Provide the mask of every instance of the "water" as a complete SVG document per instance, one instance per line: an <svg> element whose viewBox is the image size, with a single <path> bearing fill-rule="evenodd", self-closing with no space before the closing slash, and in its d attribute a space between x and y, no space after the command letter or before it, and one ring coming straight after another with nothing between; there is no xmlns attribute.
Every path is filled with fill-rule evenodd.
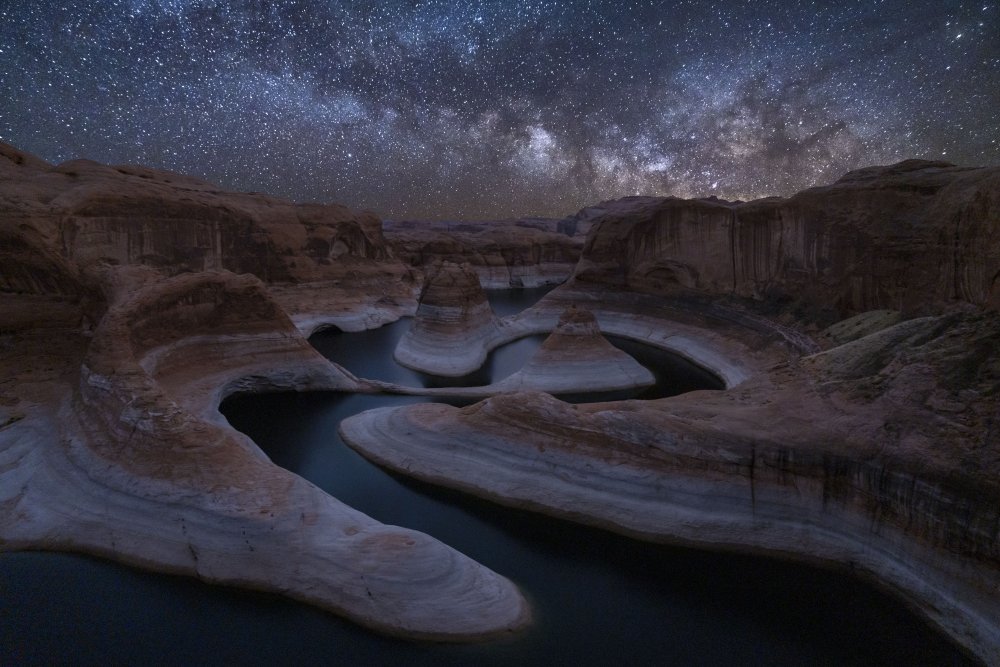
<svg viewBox="0 0 1000 667"><path fill-rule="evenodd" d="M765 664L780 665L963 664L967 659L950 643L888 595L846 574L777 560L646 544L600 531L508 509L392 475L368 463L341 442L335 428L342 418L368 408L420 402L420 397L312 393L245 396L228 400L223 410L234 426L249 434L276 461L380 521L425 531L517 582L532 602L536 623L514 640L482 645L436 645L388 639L313 608L273 596L207 586L190 579L150 574L78 555L32 553L0 555L0 663L192 663L289 664L296 663L443 665ZM362 334L327 335L356 374L410 384L427 380L391 363L392 340L404 331L405 323ZM532 350L494 354L494 372L502 373Z"/></svg>

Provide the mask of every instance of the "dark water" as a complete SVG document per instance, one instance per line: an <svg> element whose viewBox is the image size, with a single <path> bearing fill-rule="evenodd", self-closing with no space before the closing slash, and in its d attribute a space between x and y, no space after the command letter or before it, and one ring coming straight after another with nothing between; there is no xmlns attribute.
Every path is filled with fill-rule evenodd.
<svg viewBox="0 0 1000 667"><path fill-rule="evenodd" d="M234 426L249 434L273 459L380 521L425 531L517 582L532 602L537 623L513 641L480 645L435 645L388 639L318 610L277 597L202 585L190 579L151 574L80 556L34 553L0 555L0 664L51 663L247 664L430 665L746 665L947 665L967 662L958 649L886 594L846 574L772 559L652 545L501 507L390 475L344 446L335 431L340 419L368 408L417 402L421 398L311 393L235 397L223 409ZM398 329L341 335L338 344L358 374L397 381L411 371L391 369L388 341ZM507 372L507 361L498 362L498 372Z"/></svg>
<svg viewBox="0 0 1000 667"><path fill-rule="evenodd" d="M515 340L491 352L482 368L465 376L446 378L421 373L398 365L392 358L392 351L411 324L405 319L365 333L361 337L331 328L315 333L309 340L322 354L361 377L417 387L483 386L503 379L522 368L545 339L546 335L533 335ZM677 356L638 342L615 336L605 336L610 342L653 371L658 383L649 389L584 395L569 395L562 398L574 401L589 401L634 398L651 399L660 398L698 389L721 389L725 387L718 377L702 368ZM551 290L552 286L515 290L486 290L494 312L501 316L516 314L534 303ZM359 351L361 347L386 351L386 354L371 355Z"/></svg>

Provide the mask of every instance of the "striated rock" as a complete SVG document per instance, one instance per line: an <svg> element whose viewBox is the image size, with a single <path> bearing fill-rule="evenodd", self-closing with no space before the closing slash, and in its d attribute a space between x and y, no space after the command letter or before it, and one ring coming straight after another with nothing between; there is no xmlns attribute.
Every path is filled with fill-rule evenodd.
<svg viewBox="0 0 1000 667"><path fill-rule="evenodd" d="M310 327L318 326L324 312L313 305L317 296L322 305L335 299L343 281L355 289L401 304L400 309L408 315L415 306L416 285L409 269L393 257L383 237L380 220L372 213L352 211L340 205L298 204L260 194L226 192L209 183L170 172L129 165L111 167L87 160L74 160L55 167L4 144L0 146L0 218L3 224L4 252L19 252L19 275L0 268L3 291L37 291L47 279L46 293L65 294L67 281L59 277L63 272L83 277L106 266L140 265L153 267L166 275L192 271L223 270L254 274L269 284L281 284L284 307ZM302 296L295 287L308 284ZM324 296L323 287L334 293Z"/></svg>
<svg viewBox="0 0 1000 667"><path fill-rule="evenodd" d="M652 373L629 355L608 342L602 335L594 314L571 305L559 318L555 329L536 352L520 370L501 380L484 386L417 388L381 382L372 382L380 388L391 393L445 397L480 398L503 393L522 391L540 391L555 394L588 394L638 389L654 385L656 380ZM549 315L535 312L506 322L497 345L516 339L527 332L551 328Z"/></svg>
<svg viewBox="0 0 1000 667"><path fill-rule="evenodd" d="M542 394L504 394L466 408L427 404L375 410L351 417L340 424L344 440L373 460L400 472L512 505L599 526L645 539L724 547L751 548L850 565L901 591L917 608L990 663L1000 658L1000 547L996 539L997 508L1000 504L1000 447L987 427L996 416L995 390L1000 389L1000 315L968 314L913 320L796 363L776 367L727 392L697 392L659 401L569 405Z"/></svg>
<svg viewBox="0 0 1000 667"><path fill-rule="evenodd" d="M452 377L466 375L482 366L490 349L503 339L501 327L480 285L477 274L467 265L445 262L428 274L427 281L421 296L418 309L410 328L400 340L394 352L394 358L402 365L415 370L435 375Z"/></svg>
<svg viewBox="0 0 1000 667"><path fill-rule="evenodd" d="M530 328L570 303L587 304L603 329L674 350L716 372L730 389L653 401L570 406L542 394L505 394L463 409L437 404L367 412L342 422L344 439L381 465L484 497L650 539L759 550L849 565L899 591L922 613L989 664L1000 660L1000 550L996 529L1000 504L1000 441L995 437L1000 368L996 275L1000 260L1000 169L967 169L941 163L909 162L851 172L837 183L793 196L746 203L637 197L605 203L580 213L593 225L574 278L529 312L505 322L505 330Z"/></svg>
<svg viewBox="0 0 1000 667"><path fill-rule="evenodd" d="M570 307L561 316L557 327L522 369L492 386L494 393L531 390L554 394L607 392L652 386L656 382L653 374L627 354L610 343L602 336L595 316L587 310Z"/></svg>
<svg viewBox="0 0 1000 667"><path fill-rule="evenodd" d="M1000 464L996 426L1000 373L1000 289L997 284L1000 171L917 161L859 170L828 186L757 202L632 198L591 206L564 221L521 221L512 234L434 228L425 244L415 228L386 229L407 265L395 258L375 217L336 206L298 205L261 195L223 192L209 184L169 172L77 160L55 166L0 144L0 549L70 549L222 583L276 591L336 611L370 627L415 638L468 639L508 632L528 622L527 605L513 584L427 536L374 522L268 461L254 443L227 425L216 406L230 392L272 389L379 390L321 359L301 335L328 325L356 331L414 312L422 272L429 275L414 326L395 353L418 370L457 376L479 367L489 349L521 336L559 329L520 377L524 388L569 377L552 362L589 355L605 370L609 352L586 314L560 318L571 305L591 311L600 330L668 349L718 375L728 389L652 400L572 406L542 393L505 393L464 409L425 404L364 413L342 423L345 439L384 466L490 498L648 539L767 551L849 566L878 578L987 663L1000 663L1000 553L997 540ZM584 232L589 236L573 278L527 312L498 322L482 294L477 274L493 285L549 280Z"/></svg>
<svg viewBox="0 0 1000 667"><path fill-rule="evenodd" d="M764 302L807 321L826 326L842 318L870 310L887 309L926 314L958 300L978 305L997 304L999 284L995 268L1000 264L1000 168L964 168L937 162L908 161L888 167L876 167L853 172L833 185L811 188L786 199L771 198L746 203L634 197L599 205L600 214L590 213L594 225L575 276L576 280L660 294L691 290L717 295L730 295Z"/></svg>
<svg viewBox="0 0 1000 667"><path fill-rule="evenodd" d="M383 223L385 235L396 256L415 269L427 269L443 262L468 263L478 275L481 285L486 288L532 287L563 282L571 275L579 258L586 234L583 226L569 225L562 221L540 218L527 218L518 220L459 222L435 221L395 221Z"/></svg>
<svg viewBox="0 0 1000 667"><path fill-rule="evenodd" d="M426 535L377 523L271 463L252 441L232 429L216 409L223 397L238 391L334 389L367 392L374 389L322 358L299 333L330 324L359 328L411 313L415 307L413 274L386 249L377 218L336 206L298 205L258 195L220 192L211 185L179 175L137 167L108 167L82 159L54 166L0 144L0 369L0 548L81 551L156 570L191 575L206 581L274 591L329 609L375 629L402 636L465 641L508 632L528 622L528 606L513 584Z"/></svg>
<svg viewBox="0 0 1000 667"><path fill-rule="evenodd" d="M0 519L0 548L43 548L82 551L164 571L189 574L206 581L274 591L330 609L373 628L398 635L438 639L465 640L508 632L528 621L527 605L513 584L434 539L414 531L385 526L348 507L298 477L270 463L254 443L228 426L216 407L229 392L268 389L361 389L360 383L313 351L257 278L226 273L187 274L161 281L118 272L107 277L110 308L97 328L79 370L77 390L54 403L23 406L29 417L5 427L0 455L7 464L0 469L0 503L6 508Z"/></svg>

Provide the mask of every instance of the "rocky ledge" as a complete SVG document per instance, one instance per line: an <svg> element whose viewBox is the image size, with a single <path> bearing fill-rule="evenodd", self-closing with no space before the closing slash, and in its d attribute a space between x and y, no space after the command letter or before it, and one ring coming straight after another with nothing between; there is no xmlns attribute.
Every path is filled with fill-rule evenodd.
<svg viewBox="0 0 1000 667"><path fill-rule="evenodd" d="M753 549L848 565L901 592L926 615L980 655L994 661L1000 641L996 619L1000 579L996 536L1000 489L994 474L998 456L988 430L970 438L970 431L995 419L997 356L984 351L1000 343L1000 315L928 318L907 322L833 350L774 368L727 392L696 392L660 401L570 405L543 394L505 394L463 409L433 403L364 412L341 422L342 438L375 462L408 475L498 501L648 539L723 548ZM970 350L953 337L957 330L977 341ZM926 409L927 404L947 408L947 416ZM976 369L970 376L950 364ZM963 401L948 398L966 391Z"/></svg>
<svg viewBox="0 0 1000 667"><path fill-rule="evenodd" d="M531 612L514 584L425 534L380 524L271 462L250 439L232 429L216 408L233 392L280 390L370 391L374 389L322 358L301 333L328 323L356 329L397 318L415 307L408 271L384 246L377 218L340 207L302 206L258 195L222 192L205 183L166 172L77 161L55 167L0 144L0 306L4 315L0 342L0 550L47 549L84 552L155 570L194 576L204 581L271 591L309 602L383 632L408 637L462 642L505 634L527 624Z"/></svg>
<svg viewBox="0 0 1000 667"><path fill-rule="evenodd" d="M498 392L517 390L535 390L552 394L602 392L642 388L656 384L653 374L627 354L611 344L602 336L595 316L587 310L572 306L561 315L557 327L520 371L494 385Z"/></svg>
<svg viewBox="0 0 1000 667"><path fill-rule="evenodd" d="M482 286L488 289L530 287L562 283L572 274L584 243L586 227L568 221L540 218L527 218L516 220L474 221L387 221L383 223L384 236L396 256L416 270L426 271L443 262L466 263L478 274Z"/></svg>
<svg viewBox="0 0 1000 667"><path fill-rule="evenodd" d="M725 379L726 392L697 392L659 401L569 405L542 394L505 394L466 408L425 404L362 413L341 423L343 438L371 459L400 472L496 500L648 539L762 551L851 567L900 593L920 612L989 664L1000 663L1000 439L995 436L1000 378L1000 316L996 312L1000 275L1000 169L968 169L942 163L911 161L849 173L838 182L790 197L749 202L632 198L587 209L593 227L571 284L556 290L538 307L504 325L528 328L568 303L583 304L597 315L601 328L680 352Z"/></svg>
<svg viewBox="0 0 1000 667"><path fill-rule="evenodd" d="M363 390L357 380L317 355L256 278L223 273L181 275L109 297L112 304L97 328L79 370L78 385L45 415L29 408L32 417L7 426L3 440L2 503L6 509L0 528L3 548L73 549L164 571L187 574L207 581L277 592L321 606L388 633L421 638L465 640L505 633L524 624L530 614L515 585L427 535L381 524L343 504L297 476L273 465L252 441L232 429L216 410L220 400L232 392L283 389Z"/></svg>
<svg viewBox="0 0 1000 667"><path fill-rule="evenodd" d="M568 306L586 307L604 331L672 350L718 375L727 389L663 399L573 406L539 393L506 393L465 409L428 404L364 413L341 424L346 438L373 459L407 474L517 505L651 539L763 551L849 566L891 587L983 661L1000 664L1000 438L996 438L1000 376L1000 171L909 161L850 173L838 182L791 197L753 202L634 198L589 207L567 222L590 232L571 281L523 314L498 322L482 296L475 270L446 264L439 287L430 280L408 349L418 364L475 344L451 375L477 368L488 349L519 336L552 331ZM229 392L274 389L378 390L318 357L301 334L330 324L356 331L413 312L421 272L395 258L375 217L334 206L297 205L256 194L226 193L195 179L143 168L78 161L55 166L0 144L0 459L0 549L68 549L216 582L275 591L325 607L381 631L423 638L470 639L506 633L528 622L527 604L512 583L425 535L380 525L267 461L256 445L229 427L216 408Z"/></svg>

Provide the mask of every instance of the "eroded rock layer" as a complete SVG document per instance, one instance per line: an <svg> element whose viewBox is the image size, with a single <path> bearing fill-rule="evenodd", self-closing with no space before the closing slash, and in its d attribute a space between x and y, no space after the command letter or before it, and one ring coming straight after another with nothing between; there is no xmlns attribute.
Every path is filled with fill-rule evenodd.
<svg viewBox="0 0 1000 667"><path fill-rule="evenodd" d="M673 351L717 374L728 389L658 400L571 406L543 394L505 394L468 408L422 405L360 414L341 425L347 440L380 463L440 484L642 537L798 555L857 567L904 594L916 608L988 663L1000 663L999 408L1000 171L915 161L854 171L836 183L786 198L751 202L634 198L592 206L550 228L471 254L475 269L440 260L464 258L463 243L424 248L417 237L397 243L408 264L392 255L375 217L336 206L299 205L255 194L227 193L196 179L135 166L109 167L83 160L53 166L6 145L0 149L0 549L72 549L213 581L277 591L342 613L371 627L406 636L467 639L508 632L527 622L527 606L513 584L424 535L378 524L267 461L255 444L229 427L216 408L227 393L268 389L378 390L323 360L301 335L328 325L359 331L414 312L424 273L431 273L412 335L396 354L412 368L455 376L479 367L489 350L516 337L552 331L570 305L591 310L601 330ZM498 322L481 292L479 277L507 285L547 279L550 266L565 265L563 242L548 246L552 234L589 237L572 280L523 314ZM558 333L545 353L557 356L574 341ZM583 330L587 350L594 344L589 322L568 323Z"/></svg>
<svg viewBox="0 0 1000 667"><path fill-rule="evenodd" d="M97 286L92 275L108 266L139 265L154 268L164 275L211 270L250 273L277 287L283 306L306 330L316 328L348 291L356 301L363 293L375 310L381 307L395 317L413 312L418 284L411 270L394 258L384 239L379 219L371 212L357 212L338 205L298 204L260 194L226 192L211 184L184 175L134 166L107 166L83 159L54 166L0 143L0 254L15 261L0 262L0 289L4 293L45 295L78 302Z"/></svg>
<svg viewBox="0 0 1000 667"><path fill-rule="evenodd" d="M301 206L260 196L223 192L183 176L134 167L112 168L81 160L55 167L6 146L0 146L0 301L4 317L0 333L0 549L65 549L90 553L157 570L192 575L206 581L274 591L327 608L370 627L408 637L467 640L507 633L526 624L530 612L515 585L426 535L381 524L348 507L293 474L273 465L254 443L231 428L216 408L225 396L236 391L332 389L369 392L372 388L320 357L299 332L329 323L355 329L397 318L415 307L410 272L385 249L377 219L339 207Z"/></svg>
<svg viewBox="0 0 1000 667"><path fill-rule="evenodd" d="M799 315L827 323L876 308L928 313L958 299L979 305L998 304L1000 247L1000 169L964 168L941 162L911 160L887 167L874 167L851 172L832 185L811 188L786 199L772 198L743 203L718 200L636 197L604 203L589 215L594 225L575 276L579 280L661 294L683 289L762 300L787 313L798 308Z"/></svg>
<svg viewBox="0 0 1000 667"><path fill-rule="evenodd" d="M404 366L423 372L441 376L460 376L468 374L482 366L488 353L503 337L500 323L494 314L476 274L468 265L444 262L429 273L411 327L400 340L394 352L395 360Z"/></svg>
<svg viewBox="0 0 1000 667"><path fill-rule="evenodd" d="M3 457L21 463L2 472L4 515L0 528L4 548L67 548L167 571L194 575L205 581L276 591L335 611L371 627L404 636L465 640L504 633L522 626L528 619L527 605L513 584L427 535L381 524L348 507L293 474L273 465L251 440L235 432L216 411L219 401L229 392L268 389L362 389L357 380L323 359L309 346L257 278L222 272L181 275L110 295L111 306L94 333L78 375L78 388L46 418L24 419L6 428Z"/></svg>
<svg viewBox="0 0 1000 667"><path fill-rule="evenodd" d="M522 369L493 386L497 392L517 390L535 390L552 394L606 392L647 387L656 383L653 374L628 355L611 344L602 336L596 319L592 313L584 309L572 307L562 313L557 327Z"/></svg>
<svg viewBox="0 0 1000 667"><path fill-rule="evenodd" d="M506 394L466 408L426 404L370 411L341 422L343 439L378 463L407 474L496 500L649 539L772 551L851 565L902 591L924 613L991 662L999 656L997 619L1000 554L996 538L1000 489L995 472L1000 462L1000 450L991 434L1000 367L995 345L1000 342L1000 316L994 314L915 319L839 348L760 374L728 392L697 392L659 401L569 405L542 394Z"/></svg>
<svg viewBox="0 0 1000 667"><path fill-rule="evenodd" d="M593 226L573 280L510 325L523 328L551 316L555 305L586 304L604 329L675 350L721 375L728 391L699 392L660 401L571 406L538 394L507 394L467 408L421 405L363 413L341 423L345 439L375 461L421 478L509 503L651 539L766 550L852 565L904 594L920 611L988 663L1000 662L1000 438L995 437L1000 385L1000 320L995 312L1000 261L1000 169L965 169L944 163L908 162L852 172L833 185L808 190L793 197L752 202L632 198L588 208L584 217Z"/></svg>
<svg viewBox="0 0 1000 667"><path fill-rule="evenodd" d="M563 221L537 218L528 219L468 222L425 221L396 221L384 223L385 237L399 258L416 269L426 270L446 261L469 264L479 277L481 285L485 288L532 287L563 282L571 275L579 258L585 237L584 226L567 226Z"/></svg>

